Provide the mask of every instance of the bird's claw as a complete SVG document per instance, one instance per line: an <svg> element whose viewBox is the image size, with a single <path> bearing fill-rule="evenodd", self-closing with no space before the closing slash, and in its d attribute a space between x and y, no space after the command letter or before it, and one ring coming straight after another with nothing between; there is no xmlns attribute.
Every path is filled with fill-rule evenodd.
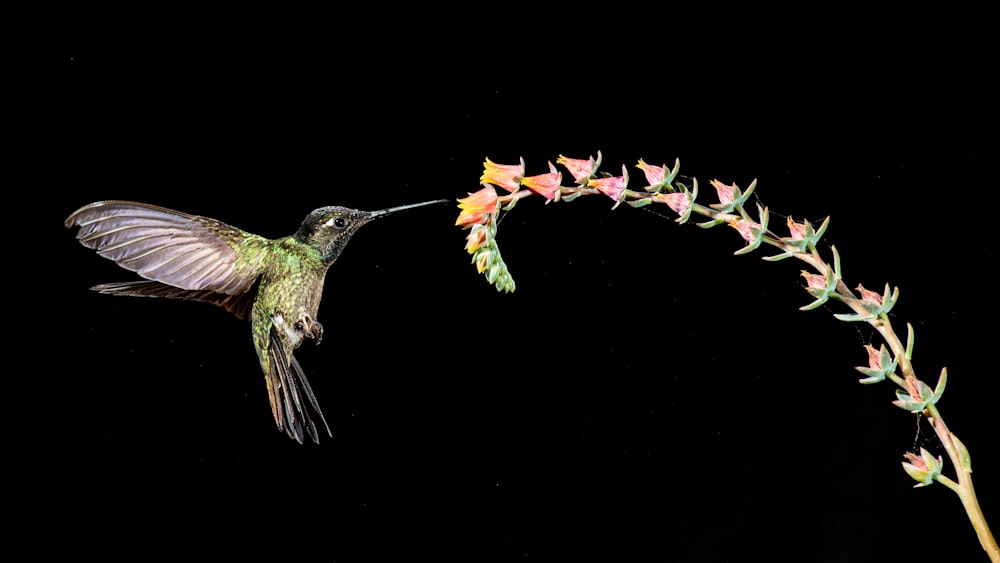
<svg viewBox="0 0 1000 563"><path fill-rule="evenodd" d="M324 330L322 324L315 320L308 314L303 314L295 323L295 329L303 333L305 337L315 341L316 345L320 343L322 339Z"/></svg>

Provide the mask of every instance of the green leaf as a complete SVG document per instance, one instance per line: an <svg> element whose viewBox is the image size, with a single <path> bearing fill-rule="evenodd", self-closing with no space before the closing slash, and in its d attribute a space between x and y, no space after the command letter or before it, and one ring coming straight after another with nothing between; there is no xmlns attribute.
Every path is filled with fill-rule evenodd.
<svg viewBox="0 0 1000 563"><path fill-rule="evenodd" d="M928 385L922 381L917 380L917 384L921 397L925 398L925 404L933 404L937 402L938 398Z"/></svg>
<svg viewBox="0 0 1000 563"><path fill-rule="evenodd" d="M796 255L790 252L786 252L778 255L766 256L761 258L764 260L773 262L783 260L787 258L793 257Z"/></svg>
<svg viewBox="0 0 1000 563"><path fill-rule="evenodd" d="M894 405L915 414L921 413L926 407L926 401L917 401L909 394L901 390L896 390L897 401L892 401Z"/></svg>
<svg viewBox="0 0 1000 563"><path fill-rule="evenodd" d="M756 187L757 183L757 179L754 179L748 187L745 193L742 194L742 196L738 196L740 206L741 205L748 200L750 196L754 191Z"/></svg>
<svg viewBox="0 0 1000 563"><path fill-rule="evenodd" d="M861 367L855 367L856 370L867 376L864 378L859 380L859 383L864 384L874 384L885 380L886 376L886 370Z"/></svg>
<svg viewBox="0 0 1000 563"><path fill-rule="evenodd" d="M833 314L834 318L842 321L851 322L855 322L868 321L877 317L874 315L867 315L863 316L859 314Z"/></svg>
<svg viewBox="0 0 1000 563"><path fill-rule="evenodd" d="M950 436L955 446L960 459L960 464L963 469L971 473L971 458L967 448L958 438L953 432Z"/></svg>
<svg viewBox="0 0 1000 563"><path fill-rule="evenodd" d="M678 224L683 224L688 221L695 206L695 201L698 195L698 190L699 190L697 178L693 179L693 186L691 191L689 192L685 186L681 184L681 192L689 195L689 206L685 213L677 219ZM678 158L673 174L676 174L677 167L679 167L679 160Z"/></svg>
<svg viewBox="0 0 1000 563"><path fill-rule="evenodd" d="M827 282L825 288L806 288L806 291L818 299L806 306L800 308L800 310L812 310L827 302L830 297L839 297L836 292L837 282L839 275L827 268L826 273L826 278ZM835 249L834 247L835 265L835 270L839 270L839 263Z"/></svg>
<svg viewBox="0 0 1000 563"><path fill-rule="evenodd" d="M717 219L707 222L697 223L697 226L704 228L711 228L719 225L725 223L725 219Z"/></svg>
<svg viewBox="0 0 1000 563"><path fill-rule="evenodd" d="M813 245L819 241L827 229L830 221L830 217L828 215L820 227L809 240Z"/></svg>
<svg viewBox="0 0 1000 563"><path fill-rule="evenodd" d="M492 284L497 280L499 276L502 271L501 264L495 264L488 269L486 274L488 282Z"/></svg>
<svg viewBox="0 0 1000 563"><path fill-rule="evenodd" d="M929 471L921 469L907 462L903 462L902 465L907 474L918 483L915 487L920 487L930 485L933 481L933 477Z"/></svg>
<svg viewBox="0 0 1000 563"><path fill-rule="evenodd" d="M942 396L946 386L947 380L947 369L943 367L939 377L938 382L933 393L933 403L937 404L936 403Z"/></svg>
<svg viewBox="0 0 1000 563"><path fill-rule="evenodd" d="M812 310L824 304L828 299L828 295L824 294L811 303L805 306L799 308L799 310L805 311Z"/></svg>
<svg viewBox="0 0 1000 563"><path fill-rule="evenodd" d="M912 353L914 342L914 336L915 338L914 330L911 323L907 323L907 329L908 333L907 338L907 342L905 354L906 359L908 360L912 359Z"/></svg>

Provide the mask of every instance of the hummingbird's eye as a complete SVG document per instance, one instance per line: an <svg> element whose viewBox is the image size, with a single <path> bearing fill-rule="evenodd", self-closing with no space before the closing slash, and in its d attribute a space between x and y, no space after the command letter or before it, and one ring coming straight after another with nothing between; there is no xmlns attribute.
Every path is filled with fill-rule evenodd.
<svg viewBox="0 0 1000 563"><path fill-rule="evenodd" d="M347 220L342 217L338 217L333 220L333 227L339 230L344 229L347 225Z"/></svg>

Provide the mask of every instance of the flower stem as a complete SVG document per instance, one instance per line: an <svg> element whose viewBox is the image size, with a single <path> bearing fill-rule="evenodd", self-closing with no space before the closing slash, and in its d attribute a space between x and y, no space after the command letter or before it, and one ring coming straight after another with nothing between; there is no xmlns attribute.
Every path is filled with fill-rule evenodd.
<svg viewBox="0 0 1000 563"><path fill-rule="evenodd" d="M993 563L1000 563L1000 548L994 538L979 504L971 479L971 468L964 467L961 457L952 435L934 404L929 404L923 414L928 419L948 454L957 476L957 482L943 476L937 480L958 495L981 544ZM904 379L893 378L899 386L909 391L917 389L917 379L904 345L895 332L887 316L881 315L867 322L882 335L897 359ZM821 258L814 246L807 253L783 242L775 233L768 231L761 236L763 242L780 249L807 263L819 274L825 276L832 267ZM721 222L728 222L747 217L741 206L737 209L741 215L723 213L693 202L690 212ZM869 314L857 299L849 287L842 280L837 279L837 293L846 298L842 301L860 315L865 316Z"/></svg>
<svg viewBox="0 0 1000 563"><path fill-rule="evenodd" d="M645 172L650 185L643 192L627 189L628 176L624 166L622 176L592 180L602 159L599 151L597 160L568 159L560 155L559 162L570 170L577 182L575 187L559 186L553 197L547 190L542 194L549 199L570 201L578 196L602 193L615 199L615 209L623 200L638 208L656 201L666 204L679 214L678 221L684 224L692 213L711 219L698 225L705 228L726 224L736 228L748 243L738 254L750 252L763 243L780 249L782 254L765 258L772 261L794 257L808 264L819 275L803 272L809 281L807 290L818 299L802 309L811 309L832 299L845 304L854 311L853 315L835 315L839 320L867 322L883 337L893 355L892 367L883 367L877 378L887 378L903 390L894 404L912 412L919 412L929 421L955 469L957 481L940 474L940 462L934 460L933 473L923 461L923 474L933 477L924 482L904 462L904 467L922 486L936 481L958 495L982 546L993 563L1000 563L1000 549L984 517L972 483L970 457L965 447L947 427L936 406L945 387L946 371L942 370L938 385L934 390L918 379L910 361L911 333L905 346L893 329L887 313L895 302L896 294L879 298L859 285L860 300L840 277L840 258L833 246L833 266L822 258L815 244L826 229L828 218L816 232L808 222L798 224L789 219L790 237L781 237L768 228L768 209L757 204L760 224L751 219L744 205L757 185L755 179L744 193L735 184L731 186L712 180L719 195L719 203L707 206L696 203L698 183L694 177L691 191L681 184L679 189L673 185L679 162L672 168L651 166L641 160L638 167ZM497 165L487 159L485 178L502 184L511 193L498 197L488 188L495 201L476 202L480 207L490 203L509 204L507 209L518 200L533 194L532 190L518 188L525 184L523 158L520 165ZM512 292L513 285L494 242L481 256L493 262L476 265L481 273L490 265L488 280L494 282L493 274L505 276L496 286ZM469 197L458 224L483 223L488 216L479 212ZM470 253L482 248L481 233L473 231L469 240ZM861 383L871 383L878 379L871 375ZM518 172L522 175L514 179L506 177ZM876 366L862 371L874 372ZM897 367L902 377L893 372Z"/></svg>
<svg viewBox="0 0 1000 563"><path fill-rule="evenodd" d="M966 511L978 537L981 545L994 563L1000 563L1000 548L993 536L978 501L974 488L971 475L971 467L966 467L962 460L954 439L954 435L949 430L935 405L931 403L924 412L924 416L930 421L935 432L939 438L956 470L958 482L956 487L951 487L958 495Z"/></svg>

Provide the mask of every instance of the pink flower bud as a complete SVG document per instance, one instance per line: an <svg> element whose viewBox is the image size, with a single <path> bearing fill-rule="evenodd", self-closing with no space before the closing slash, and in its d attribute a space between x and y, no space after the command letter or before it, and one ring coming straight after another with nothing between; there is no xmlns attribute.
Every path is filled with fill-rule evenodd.
<svg viewBox="0 0 1000 563"><path fill-rule="evenodd" d="M550 161L549 164L550 172L545 174L522 178L521 184L550 201L554 200L558 200L560 194L562 175Z"/></svg>
<svg viewBox="0 0 1000 563"><path fill-rule="evenodd" d="M719 203L723 205L733 203L734 199L735 185L727 185L717 180L713 179L710 183L716 190L719 199Z"/></svg>
<svg viewBox="0 0 1000 563"><path fill-rule="evenodd" d="M667 205L680 216L683 216L687 212L690 207L690 198L688 194L679 192L667 193L660 192L652 196L652 200L664 203Z"/></svg>
<svg viewBox="0 0 1000 563"><path fill-rule="evenodd" d="M628 179L627 170L623 164L622 170L624 175L589 180L586 186L595 188L600 192L614 200L617 204L624 200Z"/></svg>
<svg viewBox="0 0 1000 563"><path fill-rule="evenodd" d="M559 156L556 162L566 168L573 177L575 182L579 184L586 184L588 180L595 175L600 164L602 156L598 150L596 162L593 156L586 160L568 158L562 155Z"/></svg>
<svg viewBox="0 0 1000 563"><path fill-rule="evenodd" d="M636 167L643 171L647 182L648 186L658 186L663 183L665 174L664 166L648 165L644 160L640 159Z"/></svg>
<svg viewBox="0 0 1000 563"><path fill-rule="evenodd" d="M738 231L742 238L748 242L754 242L756 239L753 229L761 230L762 226L757 223L743 219L741 219L730 222L730 226L734 227ZM822 287L825 287L825 280L824 283Z"/></svg>
<svg viewBox="0 0 1000 563"><path fill-rule="evenodd" d="M788 217L787 223L790 233L790 238L797 240L801 240L805 238L806 231L805 227L806 223L797 223L791 218L793 217Z"/></svg>
<svg viewBox="0 0 1000 563"><path fill-rule="evenodd" d="M869 344L864 346L868 354L868 358L869 368L873 369L878 370L882 369L880 356L881 352L873 346Z"/></svg>
<svg viewBox="0 0 1000 563"><path fill-rule="evenodd" d="M881 307L883 303L882 295L872 291L868 290L859 283L857 290L862 294L862 300L873 304L879 307Z"/></svg>
<svg viewBox="0 0 1000 563"><path fill-rule="evenodd" d="M817 289L825 289L827 285L827 279L825 276L811 273L803 270L800 274L806 279L808 288Z"/></svg>

